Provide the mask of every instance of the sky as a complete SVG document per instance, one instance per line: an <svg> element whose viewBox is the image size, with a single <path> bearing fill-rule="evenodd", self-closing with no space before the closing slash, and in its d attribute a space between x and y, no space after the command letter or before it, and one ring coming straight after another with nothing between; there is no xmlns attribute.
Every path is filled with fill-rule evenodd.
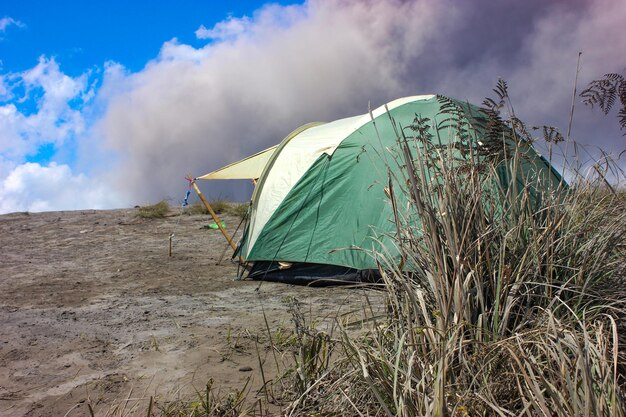
<svg viewBox="0 0 626 417"><path fill-rule="evenodd" d="M611 72L623 73L626 66L626 3L622 0L469 0L319 0L279 2L208 0L105 2L23 0L0 2L0 213L131 207L168 199L177 205L187 191L186 175L198 176L277 143L296 127L311 121L328 121L359 114L402 96L436 93L480 104L500 78L507 80L517 116L529 123L554 125L565 133L569 119L578 55L582 51L578 80L579 92L589 81ZM577 97L571 135L592 155L601 148L616 160L626 143L615 113L608 115L585 107ZM252 189L249 183L227 181L201 185L210 198L247 199ZM623 167L626 154L617 162Z"/></svg>

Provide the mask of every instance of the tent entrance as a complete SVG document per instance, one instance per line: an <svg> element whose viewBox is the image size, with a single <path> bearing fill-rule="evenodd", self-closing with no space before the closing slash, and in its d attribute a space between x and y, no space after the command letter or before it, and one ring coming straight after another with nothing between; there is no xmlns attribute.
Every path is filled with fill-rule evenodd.
<svg viewBox="0 0 626 417"><path fill-rule="evenodd" d="M379 281L381 277L379 271L370 269L366 270L359 270L341 266L324 264L304 263L294 263L287 269L282 269L278 261L256 261L249 272L248 277L255 280L259 280L311 286L322 286L348 284L363 283L375 283Z"/></svg>

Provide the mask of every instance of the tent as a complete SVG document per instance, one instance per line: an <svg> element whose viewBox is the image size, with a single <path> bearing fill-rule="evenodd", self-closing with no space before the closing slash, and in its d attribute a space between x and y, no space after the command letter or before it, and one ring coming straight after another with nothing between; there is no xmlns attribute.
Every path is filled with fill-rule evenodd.
<svg viewBox="0 0 626 417"><path fill-rule="evenodd" d="M235 253L243 260L252 264L250 277L271 280L308 283L319 279L348 281L369 279L377 273L377 264L370 251L385 251L393 257L395 229L391 205L384 189L389 180L389 171L402 168L393 155L397 155L399 130L413 125L417 119L430 121L426 128L444 144L459 140L458 131L449 122L447 128L441 128L442 122L451 118L442 114L442 109L459 108L457 124L462 122L473 130L479 142L486 130L477 107L445 97L432 95L422 95L397 99L366 114L325 123L311 123L296 129L277 145L196 179L253 179L256 185L252 196L248 223ZM529 144L525 143L529 157L524 172L542 177L554 185L561 180L560 176Z"/></svg>

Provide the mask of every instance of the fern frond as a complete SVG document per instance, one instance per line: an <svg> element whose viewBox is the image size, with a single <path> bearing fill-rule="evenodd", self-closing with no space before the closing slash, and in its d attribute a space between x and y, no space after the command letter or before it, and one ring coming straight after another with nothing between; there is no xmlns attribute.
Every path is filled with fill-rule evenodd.
<svg viewBox="0 0 626 417"><path fill-rule="evenodd" d="M493 91L497 94L500 99L501 100L505 100L508 96L508 85L505 80L499 78L496 87Z"/></svg>
<svg viewBox="0 0 626 417"><path fill-rule="evenodd" d="M483 100L483 106L499 114L500 110L504 105L505 101L502 99L497 103L492 99L488 97Z"/></svg>
<svg viewBox="0 0 626 417"><path fill-rule="evenodd" d="M618 97L622 105L626 105L626 81L621 74L613 73L609 73L604 76L604 78L590 82L587 88L579 94L583 99L583 103L592 107L596 105L606 114L608 114L617 101Z"/></svg>
<svg viewBox="0 0 626 417"><path fill-rule="evenodd" d="M544 124L543 129L544 140L549 143L558 143L564 141L564 139L562 135L558 130L558 129L552 126L545 126Z"/></svg>

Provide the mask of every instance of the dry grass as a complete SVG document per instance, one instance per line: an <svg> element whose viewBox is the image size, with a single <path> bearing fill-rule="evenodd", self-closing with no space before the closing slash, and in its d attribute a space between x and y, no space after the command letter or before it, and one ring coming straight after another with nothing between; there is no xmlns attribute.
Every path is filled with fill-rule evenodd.
<svg viewBox="0 0 626 417"><path fill-rule="evenodd" d="M225 214L223 213L234 215L240 218L244 218L247 214L249 203L236 203L221 199L217 199L209 203L216 214ZM189 215L209 215L208 209L199 201L185 208L185 213Z"/></svg>
<svg viewBox="0 0 626 417"><path fill-rule="evenodd" d="M397 230L394 243L402 255L398 258L384 253L371 254L378 259L387 297L387 315L382 318L370 315L375 324L367 336L354 338L346 330L338 343L343 358L288 408L292 416L316 412L323 414L430 416L626 416L626 289L624 253L626 233L626 201L623 193L607 192L602 178L577 180L572 188L546 183L523 170L525 155L514 147L489 162L477 154L469 137L467 159L460 162L457 146L435 146L428 137L408 137L399 131L398 143L402 150L402 178L389 178L388 196L395 211ZM513 130L503 142L518 140ZM467 134L467 130L457 132L457 138Z"/></svg>
<svg viewBox="0 0 626 417"><path fill-rule="evenodd" d="M188 206L184 208L184 213L188 215L208 215L209 213L205 206L203 205L201 201L197 201L197 202Z"/></svg>
<svg viewBox="0 0 626 417"><path fill-rule="evenodd" d="M164 200L158 203L151 205L140 207L137 211L136 216L140 218L144 218L148 219L153 218L162 218L166 216L170 211L170 207L168 203Z"/></svg>

